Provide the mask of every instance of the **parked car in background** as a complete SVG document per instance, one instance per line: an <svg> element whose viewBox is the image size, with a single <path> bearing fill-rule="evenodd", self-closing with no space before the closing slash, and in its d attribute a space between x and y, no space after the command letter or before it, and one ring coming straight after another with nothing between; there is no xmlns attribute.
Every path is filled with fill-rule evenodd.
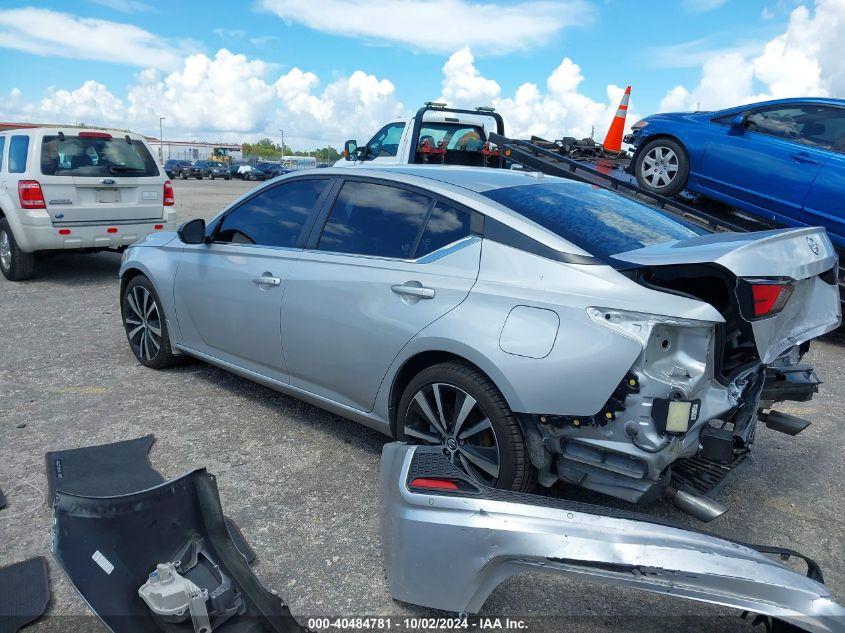
<svg viewBox="0 0 845 633"><path fill-rule="evenodd" d="M256 168L264 172L270 179L288 173L292 170L286 168L279 163L265 162L260 162L256 164Z"/></svg>
<svg viewBox="0 0 845 633"><path fill-rule="evenodd" d="M189 162L180 166L180 167L176 175L182 179L194 178L199 179L203 179L204 175L204 168L196 162Z"/></svg>
<svg viewBox="0 0 845 633"><path fill-rule="evenodd" d="M17 281L29 278L34 271L36 253L46 251L122 249L151 233L175 228L174 194L171 184L161 171L144 137L131 132L84 128L37 127L0 132L0 270L7 279Z"/></svg>
<svg viewBox="0 0 845 633"><path fill-rule="evenodd" d="M788 226L825 226L834 244L845 246L845 99L798 98L764 102L712 112L666 113L653 115L636 123L625 140L636 147L631 166L640 186L655 193L672 196L685 189L739 208L751 214Z"/></svg>
<svg viewBox="0 0 845 633"><path fill-rule="evenodd" d="M164 163L164 171L169 178L174 179L180 175L182 167L191 165L189 160L169 159Z"/></svg>
<svg viewBox="0 0 845 633"><path fill-rule="evenodd" d="M240 178L239 168L244 164L240 163L230 163L228 166L228 172L231 177L236 178Z"/></svg>
<svg viewBox="0 0 845 633"><path fill-rule="evenodd" d="M269 177L266 172L251 165L241 165L238 169L238 177L244 180L251 181L260 181L267 180Z"/></svg>
<svg viewBox="0 0 845 633"><path fill-rule="evenodd" d="M649 501L668 491L670 467L678 459L712 455L713 448L744 454L753 441L767 367L797 361L809 340L838 327L840 321L835 252L822 227L741 234L711 234L608 191L565 179L508 170L411 165L297 171L255 189L206 224L202 218L185 223L176 234L152 236L126 252L120 271L122 316L130 348L144 366L160 369L174 362L174 351L189 354L409 442L434 445L477 481L505 489L528 490L537 477L547 487L560 480L631 501Z"/></svg>
<svg viewBox="0 0 845 633"><path fill-rule="evenodd" d="M212 180L218 178L222 178L228 181L231 177L228 165L224 163L209 161L205 170L205 176Z"/></svg>

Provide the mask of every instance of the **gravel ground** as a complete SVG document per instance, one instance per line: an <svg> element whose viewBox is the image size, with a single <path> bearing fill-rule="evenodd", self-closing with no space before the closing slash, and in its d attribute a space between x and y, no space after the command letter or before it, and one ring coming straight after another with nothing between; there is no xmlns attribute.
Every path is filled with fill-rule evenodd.
<svg viewBox="0 0 845 633"><path fill-rule="evenodd" d="M120 255L105 253L93 255L56 255L39 260L37 278L17 285L0 277L0 487L8 497L8 507L0 512L0 567L36 555L48 555L52 596L47 615L31 630L66 629L75 615L87 630L106 630L95 619L80 619L90 612L49 555L51 514L45 503L46 484L43 456L46 451L116 441L154 433L157 439L151 454L152 464L168 478L203 465L216 474L225 512L236 521L259 555L253 569L267 587L277 589L303 624L312 616L432 615L428 611L392 601L387 590L379 537L377 471L384 436L313 407L194 360L160 373L137 364L126 343L119 316L117 269ZM841 334L815 343L807 358L826 382L813 402L781 408L810 418L814 423L796 439L760 428L752 465L728 484L720 498L730 511L706 527L708 531L744 541L794 547L820 562L833 596L845 603L843 445L845 438L840 409L845 386ZM752 630L734 611L637 592L531 574L504 583L485 605L483 616L527 617L530 630L600 631L618 629L651 631ZM175 186L180 219L210 216L254 185L237 181L176 181ZM698 528L694 521L659 502L645 510ZM560 487L553 494L614 504L611 500Z"/></svg>

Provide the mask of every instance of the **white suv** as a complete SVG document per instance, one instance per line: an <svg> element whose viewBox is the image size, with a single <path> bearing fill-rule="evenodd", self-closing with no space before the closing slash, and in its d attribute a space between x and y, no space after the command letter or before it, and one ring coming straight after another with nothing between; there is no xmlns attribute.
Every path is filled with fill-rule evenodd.
<svg viewBox="0 0 845 633"><path fill-rule="evenodd" d="M0 269L7 279L15 281L29 278L34 273L34 252L70 249L91 251L110 249L120 250L155 231L176 229L173 189L142 136L124 131L66 127L39 127L24 129L14 129L0 133Z"/></svg>

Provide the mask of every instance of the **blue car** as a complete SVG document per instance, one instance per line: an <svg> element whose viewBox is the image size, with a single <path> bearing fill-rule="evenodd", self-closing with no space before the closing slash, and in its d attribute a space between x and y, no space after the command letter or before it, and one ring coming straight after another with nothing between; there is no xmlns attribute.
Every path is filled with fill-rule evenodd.
<svg viewBox="0 0 845 633"><path fill-rule="evenodd" d="M785 226L825 226L835 244L845 248L845 100L816 98L776 100L711 112L657 114L637 122L625 140L636 147L631 168L640 186L654 193L672 197L685 189Z"/></svg>

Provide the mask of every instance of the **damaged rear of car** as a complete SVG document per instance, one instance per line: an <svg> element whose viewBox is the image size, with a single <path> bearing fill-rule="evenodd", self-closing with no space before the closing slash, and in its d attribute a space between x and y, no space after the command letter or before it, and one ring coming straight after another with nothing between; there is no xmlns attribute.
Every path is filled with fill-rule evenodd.
<svg viewBox="0 0 845 633"><path fill-rule="evenodd" d="M476 326L460 340L485 353L467 358L493 378L519 421L526 448L540 482L548 486L560 480L637 503L670 496L679 507L706 521L724 511L705 496L718 489L725 477L748 456L760 418L773 428L795 435L808 422L777 412L763 412L777 400L809 400L819 383L812 369L799 364L812 339L837 328L841 320L837 281L838 257L823 228L809 228L751 233L709 233L650 208L623 199L610 192L557 179L537 177L535 183L486 189L479 193L512 217L487 212L478 281L463 304L421 333L418 339L431 340L471 318Z"/></svg>

